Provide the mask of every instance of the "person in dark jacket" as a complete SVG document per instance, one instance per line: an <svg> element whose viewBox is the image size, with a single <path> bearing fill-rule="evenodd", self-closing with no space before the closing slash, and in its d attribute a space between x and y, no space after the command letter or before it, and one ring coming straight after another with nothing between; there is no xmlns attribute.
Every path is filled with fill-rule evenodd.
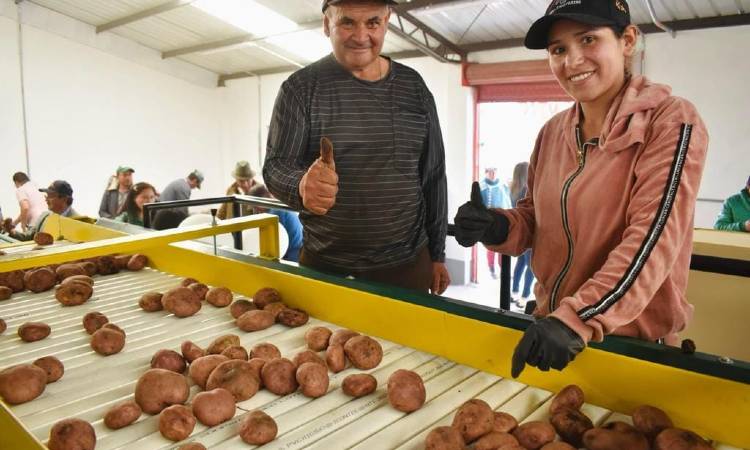
<svg viewBox="0 0 750 450"><path fill-rule="evenodd" d="M119 215L128 194L133 184L133 176L134 171L131 167L125 166L119 166L116 171L116 176L111 178L109 184L102 197L99 212L99 216L105 218L113 219Z"/></svg>

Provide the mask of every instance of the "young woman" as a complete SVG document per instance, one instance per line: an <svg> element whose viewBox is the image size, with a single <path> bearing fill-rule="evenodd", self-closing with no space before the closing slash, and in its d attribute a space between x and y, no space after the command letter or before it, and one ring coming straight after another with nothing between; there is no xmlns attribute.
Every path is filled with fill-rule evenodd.
<svg viewBox="0 0 750 450"><path fill-rule="evenodd" d="M142 182L134 184L128 194L120 214L114 220L140 226L144 226L143 217L143 205L147 203L153 203L156 199L156 191L154 187L148 183Z"/></svg>
<svg viewBox="0 0 750 450"><path fill-rule="evenodd" d="M457 240L466 247L480 241L495 251L517 255L532 247L532 264L538 281L535 287L537 320L528 327L513 354L512 375L518 377L526 363L544 370L562 370L591 341L601 341L606 334L633 336L644 340L676 343L678 334L690 320L694 309L685 299L692 245L694 208L706 154L708 136L704 123L690 102L671 95L671 88L631 74L630 62L635 52L639 31L631 23L626 0L554 0L543 17L534 23L525 38L527 48L547 49L550 66L560 85L576 102L572 108L553 117L540 131L530 162L527 195L511 210L486 210L476 199L479 186L472 188L472 200L461 207L455 219Z"/></svg>

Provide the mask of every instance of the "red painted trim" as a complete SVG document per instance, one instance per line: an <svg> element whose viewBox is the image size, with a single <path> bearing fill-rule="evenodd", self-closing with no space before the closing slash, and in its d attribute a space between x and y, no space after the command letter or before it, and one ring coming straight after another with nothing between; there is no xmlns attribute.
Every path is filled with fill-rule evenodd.
<svg viewBox="0 0 750 450"><path fill-rule="evenodd" d="M473 128L472 164L472 181L479 181L479 129L480 125L479 120L479 92L477 88L473 86L472 91ZM472 247L471 254L470 280L474 283L478 283L478 264L477 266L478 248L479 244Z"/></svg>

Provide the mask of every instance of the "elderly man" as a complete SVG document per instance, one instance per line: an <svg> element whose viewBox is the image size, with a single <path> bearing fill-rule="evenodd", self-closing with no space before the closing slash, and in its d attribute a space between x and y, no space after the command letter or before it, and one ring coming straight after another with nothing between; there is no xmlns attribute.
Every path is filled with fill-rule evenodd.
<svg viewBox="0 0 750 450"><path fill-rule="evenodd" d="M334 53L291 75L281 87L272 115L263 174L269 190L279 199L299 210L304 229L304 245L299 263L323 271L441 294L451 282L443 260L447 227L447 204L444 148L434 100L420 75L412 69L380 55L388 25L391 1L328 0L323 2L324 32L331 42Z"/></svg>
<svg viewBox="0 0 750 450"><path fill-rule="evenodd" d="M236 180L227 188L226 196L237 195L249 195L251 188L257 184L254 178L256 173L250 166L248 161L238 161L231 175ZM233 217L233 213L231 203L224 203L219 209L217 217L221 219L228 219ZM251 206L242 204L241 207L241 216L249 215L253 212Z"/></svg>
<svg viewBox="0 0 750 450"><path fill-rule="evenodd" d="M134 169L127 166L119 166L116 171L116 183L112 181L103 194L99 210L99 216L105 218L113 219L118 216L133 184L133 177Z"/></svg>
<svg viewBox="0 0 750 450"><path fill-rule="evenodd" d="M744 188L737 194L730 197L724 202L721 213L718 217L714 226L715 229L731 231L739 231L750 232L750 177L749 177Z"/></svg>
<svg viewBox="0 0 750 450"><path fill-rule="evenodd" d="M185 178L181 178L173 181L167 185L161 194L159 200L163 201L188 200L190 198L192 189L196 188L200 189L204 178L203 174L196 169ZM186 216L188 215L188 207L174 209Z"/></svg>
<svg viewBox="0 0 750 450"><path fill-rule="evenodd" d="M14 238L21 241L28 241L33 239L35 234L42 229L47 218L53 213L66 217L79 217L78 213L72 208L73 198L73 192L72 188L68 182L61 180L56 180L47 188L38 191L46 193L46 201L48 206L48 210L41 214L35 223L26 232L16 232L12 230L5 230Z"/></svg>

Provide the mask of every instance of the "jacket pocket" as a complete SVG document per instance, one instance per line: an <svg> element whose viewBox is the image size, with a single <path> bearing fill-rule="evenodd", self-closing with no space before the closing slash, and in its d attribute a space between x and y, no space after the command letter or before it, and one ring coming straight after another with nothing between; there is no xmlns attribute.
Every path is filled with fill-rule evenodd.
<svg viewBox="0 0 750 450"><path fill-rule="evenodd" d="M428 123L427 114L419 111L413 111L401 109L396 112L394 119L395 124L395 165L398 170L405 174L418 176L419 172L419 167L420 159L425 148L428 135Z"/></svg>

